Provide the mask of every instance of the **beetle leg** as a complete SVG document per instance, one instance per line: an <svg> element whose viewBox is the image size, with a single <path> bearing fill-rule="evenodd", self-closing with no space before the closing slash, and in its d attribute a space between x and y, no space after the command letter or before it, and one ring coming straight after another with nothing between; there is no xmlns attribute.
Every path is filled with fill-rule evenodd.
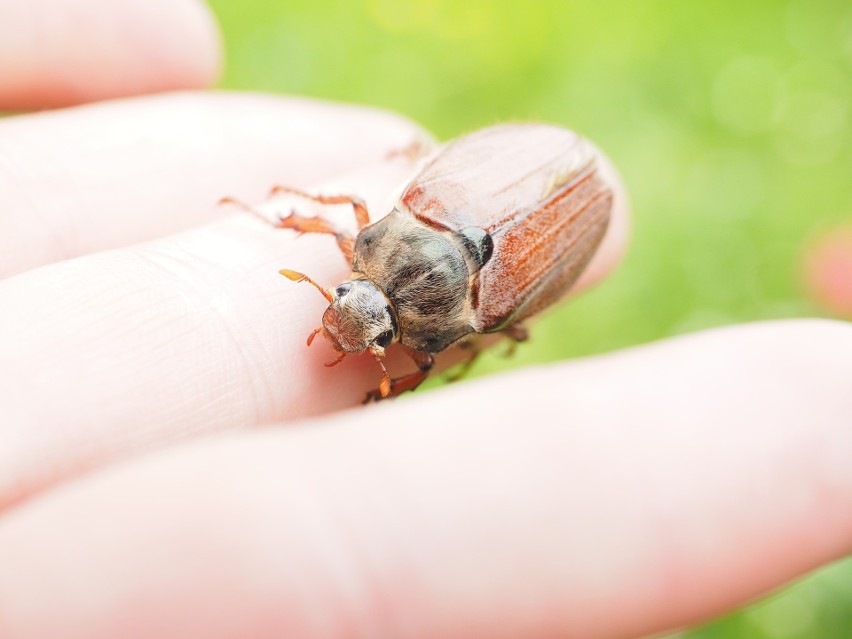
<svg viewBox="0 0 852 639"><path fill-rule="evenodd" d="M434 364L434 358L432 354L418 351L404 347L405 352L410 356L417 366L418 370L414 372L395 379L388 379L389 383L389 387L385 394L381 385L379 389L367 393L363 403L367 403L390 397L395 397L404 392L409 390L413 391L427 378L430 371ZM383 385L386 379L383 378ZM378 360L378 356L374 355Z"/></svg>
<svg viewBox="0 0 852 639"><path fill-rule="evenodd" d="M218 203L220 205L232 205L236 206L245 212L251 215L265 223L274 226L277 224L268 218L268 217L256 209L248 205L241 201L229 196L220 199Z"/></svg>
<svg viewBox="0 0 852 639"><path fill-rule="evenodd" d="M321 204L352 204L359 232L370 223L368 210L365 203L361 198L345 195L331 196L315 195L309 194L299 190L283 186L274 186L270 193L270 197L286 193L299 196Z"/></svg>
<svg viewBox="0 0 852 639"><path fill-rule="evenodd" d="M352 235L335 227L328 221L320 217L305 217L292 212L287 217L279 216L277 221L270 220L267 216L250 206L231 197L226 197L219 201L220 205L229 204L234 205L264 222L276 228L291 229L299 233L320 233L334 235L339 248L347 262L351 267L355 241ZM289 191L313 199L313 197L300 192L287 189ZM275 188L285 190L283 186ZM366 217L366 207L363 213Z"/></svg>
<svg viewBox="0 0 852 639"><path fill-rule="evenodd" d="M368 392L362 404L365 404L371 401L377 401L381 399L386 398L391 395L392 381L386 368L381 360L381 356L375 351L371 350L370 353L382 370L382 377L378 389Z"/></svg>
<svg viewBox="0 0 852 639"><path fill-rule="evenodd" d="M333 367L340 363L345 357L348 354L344 351L342 351L336 359L325 363L324 365L327 367Z"/></svg>
<svg viewBox="0 0 852 639"><path fill-rule="evenodd" d="M513 324L500 332L509 339L509 345L503 356L509 358L514 355L518 343L526 341L528 338L528 331L521 324Z"/></svg>
<svg viewBox="0 0 852 639"><path fill-rule="evenodd" d="M299 233L318 233L334 235L339 248L350 267L352 263L355 239L351 235L336 228L325 219L318 217L305 217L292 212L286 217L279 216L279 221L275 224L275 228L291 229Z"/></svg>
<svg viewBox="0 0 852 639"><path fill-rule="evenodd" d="M467 375L483 350L480 345L480 335L471 335L455 345L459 348L470 352L468 357L461 363L456 371L447 375L445 379L449 382L455 382ZM503 357L511 357L514 353L518 343L525 341L528 337L528 332L521 324L514 324L504 329L500 332L510 340L509 345Z"/></svg>
<svg viewBox="0 0 852 639"><path fill-rule="evenodd" d="M403 157L411 163L426 157L431 152L431 144L426 140L422 138L416 138L405 147L392 150L386 155L386 159L394 159L398 157Z"/></svg>
<svg viewBox="0 0 852 639"><path fill-rule="evenodd" d="M307 346L310 347L314 340L317 335L323 333L325 329L322 326L313 330L307 339Z"/></svg>
<svg viewBox="0 0 852 639"><path fill-rule="evenodd" d="M479 356L482 351L480 344L479 336L474 335L457 344L459 348L469 352L468 356L459 366L456 372L448 374L445 379L449 382L455 382L466 376Z"/></svg>

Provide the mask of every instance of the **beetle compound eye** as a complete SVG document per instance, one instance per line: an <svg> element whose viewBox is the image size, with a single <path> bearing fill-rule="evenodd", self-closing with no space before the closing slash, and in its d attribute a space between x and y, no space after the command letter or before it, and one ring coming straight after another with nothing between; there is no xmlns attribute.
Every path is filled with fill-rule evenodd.
<svg viewBox="0 0 852 639"><path fill-rule="evenodd" d="M386 348L391 342L393 338L393 333L389 330L382 332L376 339L375 342L378 346L382 348Z"/></svg>
<svg viewBox="0 0 852 639"><path fill-rule="evenodd" d="M477 265L481 268L489 261L493 253L494 247L494 243L492 238L489 233L482 229L477 227L470 227L461 230L459 233L466 249L474 260Z"/></svg>
<svg viewBox="0 0 852 639"><path fill-rule="evenodd" d="M338 286L335 290L335 296L340 297L344 296L352 287L351 283L347 282Z"/></svg>

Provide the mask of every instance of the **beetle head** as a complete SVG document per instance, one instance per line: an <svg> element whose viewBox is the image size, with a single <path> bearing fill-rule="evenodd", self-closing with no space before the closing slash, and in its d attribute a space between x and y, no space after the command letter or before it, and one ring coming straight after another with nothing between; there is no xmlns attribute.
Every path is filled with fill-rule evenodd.
<svg viewBox="0 0 852 639"><path fill-rule="evenodd" d="M377 286L367 279L357 279L340 284L334 291L334 299L323 315L322 321L326 334L341 352L360 352L368 348L378 355L382 355L385 349L397 336L398 326L394 311L390 302Z"/></svg>

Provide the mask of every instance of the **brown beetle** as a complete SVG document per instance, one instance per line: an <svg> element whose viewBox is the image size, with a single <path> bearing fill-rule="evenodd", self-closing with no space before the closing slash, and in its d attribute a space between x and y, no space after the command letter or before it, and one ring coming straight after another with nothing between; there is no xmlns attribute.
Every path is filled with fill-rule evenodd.
<svg viewBox="0 0 852 639"><path fill-rule="evenodd" d="M292 213L276 225L298 231L333 234L352 270L349 280L328 291L303 274L282 269L288 279L312 283L330 303L319 327L308 338L309 346L317 334L323 334L341 354L332 366L349 353L370 352L384 371L379 389L368 394L367 400L389 397L417 387L429 374L435 354L473 334L503 332L518 341L526 336L520 322L558 300L578 278L601 242L608 224L613 198L612 187L601 177L597 152L577 134L561 128L538 124L511 124L484 129L457 139L438 151L406 188L392 212L372 225L364 201L350 196L313 196L280 186L273 191L294 193L324 204L352 203L359 228L356 238L319 217L305 217ZM392 380L381 361L387 346L398 341L418 366L417 372Z"/></svg>

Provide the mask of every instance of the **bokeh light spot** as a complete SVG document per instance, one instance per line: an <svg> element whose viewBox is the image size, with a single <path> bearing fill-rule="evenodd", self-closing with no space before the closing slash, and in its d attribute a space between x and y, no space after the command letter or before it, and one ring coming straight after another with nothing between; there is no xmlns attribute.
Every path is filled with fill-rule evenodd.
<svg viewBox="0 0 852 639"><path fill-rule="evenodd" d="M691 211L711 217L710 224L718 224L731 218L746 217L753 213L764 200L766 191L764 172L760 157L746 150L734 149L719 149L708 153L695 162L688 176L688 203ZM705 218L702 223L709 223Z"/></svg>
<svg viewBox="0 0 852 639"><path fill-rule="evenodd" d="M416 28L423 28L432 25L439 2L435 0L419 0L408 2L396 2L392 0L365 0L365 6L368 13L375 23L387 30L393 32L398 32Z"/></svg>
<svg viewBox="0 0 852 639"><path fill-rule="evenodd" d="M712 101L714 116L725 126L739 133L751 133L763 131L771 127L779 118L782 112L784 93L783 83L779 72L769 59L744 56L736 58L723 68L714 81L712 91Z"/></svg>
<svg viewBox="0 0 852 639"><path fill-rule="evenodd" d="M804 265L804 274L807 291L813 300L829 312L840 317L852 319L852 224L830 231L815 242L806 253Z"/></svg>

